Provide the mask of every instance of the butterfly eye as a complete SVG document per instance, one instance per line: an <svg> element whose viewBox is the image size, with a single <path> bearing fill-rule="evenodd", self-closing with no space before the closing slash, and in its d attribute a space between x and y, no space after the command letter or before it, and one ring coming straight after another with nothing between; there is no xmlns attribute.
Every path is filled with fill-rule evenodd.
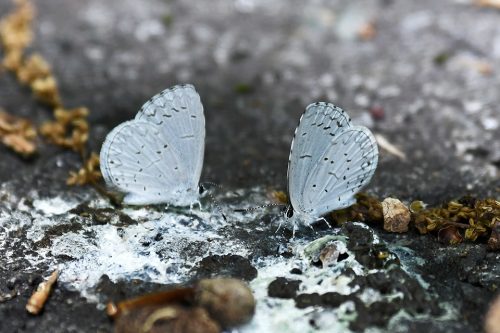
<svg viewBox="0 0 500 333"><path fill-rule="evenodd" d="M286 212L286 217L289 218L293 217L293 208L291 207L289 207Z"/></svg>
<svg viewBox="0 0 500 333"><path fill-rule="evenodd" d="M199 193L200 195L204 193L206 189L205 189L203 185L200 185L199 188Z"/></svg>

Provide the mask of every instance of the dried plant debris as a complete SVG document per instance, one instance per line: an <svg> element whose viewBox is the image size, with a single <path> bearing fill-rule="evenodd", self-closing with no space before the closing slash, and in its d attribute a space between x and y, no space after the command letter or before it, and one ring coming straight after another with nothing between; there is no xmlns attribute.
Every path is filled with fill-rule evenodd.
<svg viewBox="0 0 500 333"><path fill-rule="evenodd" d="M413 214L414 223L419 232L423 234L433 231L439 231L450 226L456 227L461 237L471 241L475 241L482 237L486 239L493 237L490 243L494 248L494 244L498 244L498 239L497 224L500 220L500 201L493 199L480 200L470 197L465 197L459 200L448 202L437 208L423 209ZM454 242L458 242L458 235Z"/></svg>
<svg viewBox="0 0 500 333"><path fill-rule="evenodd" d="M80 185L91 184L95 183L100 180L102 176L99 169L99 157L96 153L92 152L90 156L84 163L83 167L76 172L72 171L70 173L70 177L68 178L66 183L69 185Z"/></svg>
<svg viewBox="0 0 500 333"><path fill-rule="evenodd" d="M407 157L405 153L396 146L390 142L387 138L380 134L374 134L375 138L377 142L380 147L381 148L388 153L397 157L403 161L405 161Z"/></svg>
<svg viewBox="0 0 500 333"><path fill-rule="evenodd" d="M37 289L30 298L26 306L26 310L30 313L34 315L38 315L42 310L51 292L52 287L57 280L59 274L56 269L47 280L40 283Z"/></svg>
<svg viewBox="0 0 500 333"><path fill-rule="evenodd" d="M445 244L450 245L455 245L460 243L463 241L463 237L460 233L458 228L452 225L450 225L443 228L438 231L438 241Z"/></svg>
<svg viewBox="0 0 500 333"><path fill-rule="evenodd" d="M29 120L16 117L0 110L0 139L2 143L17 153L25 157L31 156L36 150L36 144L35 142L37 133L35 128Z"/></svg>
<svg viewBox="0 0 500 333"><path fill-rule="evenodd" d="M27 0L15 0L15 9L8 15L0 21L0 42L4 50L4 58L2 62L3 67L12 71L17 71L22 65L22 59L25 48L29 46L33 39L33 33L31 25L34 17L34 6Z"/></svg>
<svg viewBox="0 0 500 333"><path fill-rule="evenodd" d="M35 79L30 85L31 88L36 98L50 106L54 108L61 107L61 101L56 80L53 76L47 76L47 77Z"/></svg>
<svg viewBox="0 0 500 333"><path fill-rule="evenodd" d="M49 141L57 145L67 148L69 148L77 152L82 152L88 139L88 133L89 127L86 118L88 115L88 109L83 107L82 107L69 110L61 109L56 109L54 113L55 121L47 122L42 125L40 130L41 134L47 137Z"/></svg>
<svg viewBox="0 0 500 333"><path fill-rule="evenodd" d="M91 183L100 178L99 160L92 156L88 157L86 153L86 146L89 134L88 109L84 107L72 109L66 109L62 103L57 81L48 62L39 54L25 55L25 49L31 44L33 37L32 24L35 12L34 6L27 0L15 0L15 9L0 22L0 42L4 50L3 67L14 73L21 84L29 86L36 98L52 108L55 120L44 123L40 129L41 134L52 143L79 153L82 158L83 168L76 173L72 172L67 182L70 185L80 185ZM28 155L35 151L34 145L26 140L29 136L15 135L2 136L2 142L23 155Z"/></svg>
<svg viewBox="0 0 500 333"><path fill-rule="evenodd" d="M20 82L24 84L32 84L34 81L48 77L51 73L51 69L50 66L44 58L39 54L35 53L27 58L24 62L22 66L16 71L17 77Z"/></svg>
<svg viewBox="0 0 500 333"><path fill-rule="evenodd" d="M342 224L349 221L359 221L368 223L379 224L383 223L384 219L383 213L382 204L377 198L370 196L365 193L357 193L356 196L357 202L353 205L344 209L335 211L331 213L331 217L339 224Z"/></svg>
<svg viewBox="0 0 500 333"><path fill-rule="evenodd" d="M22 84L29 85L37 98L46 103L52 107L59 107L61 103L56 81L52 73L48 62L44 60L42 56L38 54L34 54L25 59L25 49L31 44L33 37L32 24L35 12L33 4L27 0L16 0L13 12L0 21L0 41L4 49L4 58L2 62L4 68L14 73Z"/></svg>
<svg viewBox="0 0 500 333"><path fill-rule="evenodd" d="M490 250L494 250L496 251L500 250L500 220L496 219L498 220L493 224L492 225L492 229L490 237L488 240L488 247Z"/></svg>
<svg viewBox="0 0 500 333"><path fill-rule="evenodd" d="M470 197L448 202L437 208L429 208L421 201L413 201L408 208L411 213L411 222L422 235L436 231L439 241L451 245L461 243L464 239L470 241L487 241L489 250L500 250L500 201L492 198L481 200ZM360 221L372 224L384 224L384 228L392 230L396 225L387 226L389 210L387 206L384 213L383 204L376 198L363 193L356 195L357 203L345 209L332 212L331 216L339 225L349 221ZM399 232L404 232L404 223L401 228ZM404 213L406 221L408 214Z"/></svg>
<svg viewBox="0 0 500 333"><path fill-rule="evenodd" d="M138 332L148 333L157 332L217 332L246 323L252 318L255 310L255 300L249 287L240 280L228 278L202 279L195 286L179 288L147 295L115 304L109 303L106 312L116 320L115 333Z"/></svg>
<svg viewBox="0 0 500 333"><path fill-rule="evenodd" d="M275 203L282 204L288 204L289 201L288 198L287 194L283 191L271 191L269 194L270 199Z"/></svg>

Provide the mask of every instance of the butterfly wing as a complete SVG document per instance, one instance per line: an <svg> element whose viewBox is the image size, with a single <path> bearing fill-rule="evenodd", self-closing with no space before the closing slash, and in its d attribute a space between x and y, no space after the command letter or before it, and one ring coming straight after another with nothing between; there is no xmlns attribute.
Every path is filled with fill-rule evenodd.
<svg viewBox="0 0 500 333"><path fill-rule="evenodd" d="M170 203L183 206L191 204L198 197L198 184L203 163L205 128L205 123L201 101L193 86L189 85L183 85L170 88L156 95L144 104L134 120L126 122L116 127L107 137L101 149L101 171L106 182L127 194L123 201L128 204L145 204Z"/></svg>
<svg viewBox="0 0 500 333"><path fill-rule="evenodd" d="M320 155L319 161L310 171L304 185L303 199L304 209L317 217L334 210L341 209L355 203L355 194L363 187L368 184L374 173L378 162L378 150L376 142L372 134L367 128L359 126L353 126L341 132Z"/></svg>
<svg viewBox="0 0 500 333"><path fill-rule="evenodd" d="M306 208L310 206L305 204L304 197L306 190L305 183L314 166L318 164L323 154L328 148L334 139L351 126L349 117L341 108L337 107L330 103L317 102L308 106L300 119L299 124L295 131L294 138L292 142L288 166L288 190L292 207L296 210L303 213L307 213Z"/></svg>
<svg viewBox="0 0 500 333"><path fill-rule="evenodd" d="M202 170L205 144L205 120L203 110L203 106L201 102L200 97L193 86L188 84L174 86L167 89L156 95L144 104L136 116L135 120L145 121L159 126L162 134L177 151L184 166L184 170L189 176L189 182L188 186L191 188L197 188Z"/></svg>
<svg viewBox="0 0 500 333"><path fill-rule="evenodd" d="M115 128L107 137L101 149L101 169L105 182L128 194L123 201L128 204L152 204L175 201L176 191L183 190L181 185L187 182L186 174L183 170L183 162L174 147L170 147L167 140L162 134L159 126L145 122L132 120L123 123Z"/></svg>

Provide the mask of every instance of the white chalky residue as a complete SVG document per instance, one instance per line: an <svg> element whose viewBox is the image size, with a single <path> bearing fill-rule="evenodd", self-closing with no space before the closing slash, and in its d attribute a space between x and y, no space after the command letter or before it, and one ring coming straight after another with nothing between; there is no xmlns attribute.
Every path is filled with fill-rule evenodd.
<svg viewBox="0 0 500 333"><path fill-rule="evenodd" d="M346 266L350 266L357 271L362 272L362 266L354 260L354 256L351 252L348 258L342 261L335 266L327 269L313 267L302 251L308 244L297 239L290 245L296 250L294 260L281 257L262 258L255 263L258 268L258 277L250 283L252 289L257 300L257 306L255 316L249 324L242 327L241 332L295 332L299 333L306 332L350 332L347 328L349 318L346 317L346 308L350 304L343 304L337 309L319 309L311 308L300 309L295 306L294 300L288 299L271 298L267 296L269 284L278 277L284 277L291 280L301 280L299 293L315 293L337 292L344 295L348 295L358 289L347 286L351 279L341 275ZM300 268L304 274L296 275L289 272L294 268ZM309 319L314 319L318 327L314 328L309 324ZM324 318L321 313L329 313ZM334 319L328 321L326 317Z"/></svg>
<svg viewBox="0 0 500 333"><path fill-rule="evenodd" d="M69 257L73 259L58 264L61 274L58 281L65 284L68 288L80 291L82 295L91 301L100 302L94 290L103 275L107 275L114 282L123 279L127 280L136 279L163 284L180 283L186 280L190 271L202 257L189 260L182 256L182 250L196 241L206 248L206 253L222 255L236 253L243 256L249 251L238 242L228 240L217 234L218 229L227 223L215 212L186 209L186 215L179 213L164 212L149 208L127 208L122 211L138 222L137 224L122 226L110 224L85 226L79 231L71 232L52 238L50 248L40 250L37 257L29 257L34 265L44 261L56 266L58 256ZM56 225L57 219L45 218L44 225L51 221ZM46 228L35 226L36 234ZM208 237L211 242L205 242Z"/></svg>
<svg viewBox="0 0 500 333"><path fill-rule="evenodd" d="M68 214L69 203L62 215L53 215L56 209L50 208L48 203L69 202L64 198L38 199L37 209L32 211L0 210L0 232L3 228L14 231L23 228L27 233L28 239L36 242L45 236L47 230L70 221L82 224L82 228L56 236L50 236L49 246L36 249L36 253L28 253L24 256L34 267L47 266L61 270L59 284L67 288L79 291L81 295L101 307L103 301L96 289L102 276L107 274L112 282L135 279L163 284L182 283L191 276L191 269L204 257L194 254L191 259L184 251L195 243L200 244L199 252L213 255L238 254L246 257L251 251L237 239L230 239L219 234L220 228L228 226L217 209L204 207L201 211L198 207L174 210L163 207L150 207L124 208L120 212L129 216L137 224L125 223L115 213L108 224L95 224L75 214ZM290 241L286 246L293 254L293 258L271 256L255 258L252 264L258 271L258 276L250 282L257 304L256 314L250 323L237 329L241 333L260 332L349 332L349 322L355 319L356 314L354 302L348 300L335 309L318 307L297 308L293 299L269 298L268 285L278 277L301 281L298 293L319 293L335 292L344 295L349 295L358 291L360 286L349 286L353 278L342 273L350 267L356 275L366 275L380 270L368 270L355 260L355 255L346 248L346 236L339 234L341 229L332 229L330 235L308 242L298 237ZM262 216L267 211L253 210L239 213L235 208L249 208L265 201L267 191L257 187L243 191L231 191L217 196L227 198L244 197L245 201L240 206L224 205L222 209L231 223L243 225ZM347 258L325 268L316 267L311 264L311 256L317 254L325 244L334 244L339 252L348 254ZM401 297L401 293L382 295L375 290L365 289L358 297L367 305L377 301ZM106 200L98 199L88 202L89 207L96 210L110 208ZM4 256L9 264L17 259L14 251L5 251ZM7 233L0 233L0 246L6 247ZM277 214L276 227L286 220L281 214ZM294 268L300 269L303 273L298 276L289 272ZM364 228L371 229L364 224L355 223ZM405 249L397 247L399 254ZM310 325L309 321L314 321L315 327ZM374 233L375 242L380 242Z"/></svg>
<svg viewBox="0 0 500 333"><path fill-rule="evenodd" d="M37 199L33 201L33 206L35 209L48 216L55 215L59 215L65 213L74 208L78 205L78 202L70 200L59 198L61 197L55 197L48 199Z"/></svg>

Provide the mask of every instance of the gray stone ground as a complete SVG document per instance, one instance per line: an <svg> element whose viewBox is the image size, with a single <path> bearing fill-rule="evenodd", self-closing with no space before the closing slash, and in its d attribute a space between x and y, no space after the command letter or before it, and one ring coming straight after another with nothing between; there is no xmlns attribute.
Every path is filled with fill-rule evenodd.
<svg viewBox="0 0 500 333"><path fill-rule="evenodd" d="M225 1L78 1L48 0L37 3L36 39L33 48L48 58L59 80L65 105L90 107L91 145L97 152L106 134L119 123L133 117L142 103L158 91L180 82L194 83L204 103L207 123L206 152L202 179L224 185L217 195L224 208L255 205L265 201L267 191L286 188L286 167L292 133L306 104L325 99L346 108L355 123L367 126L406 152L406 161L381 150L379 166L368 191L382 198L391 195L406 201L420 199L431 205L467 194L498 197L500 190L500 113L499 106L500 10L479 7L465 1L310 1L271 1L251 0ZM499 254L487 252L484 244L463 244L454 248L439 244L433 236L418 236L414 230L405 235L390 235L377 228L367 229L355 224L333 231L323 226L300 231L292 241L287 227L275 233L277 212L230 216L228 222L207 223L207 212L158 214L154 209L116 211L90 188L68 188L64 184L68 171L78 166L78 157L42 142L38 156L27 162L0 146L1 215L0 229L0 295L14 291L19 295L10 301L0 302L0 328L1 332L110 332L113 326L99 306L110 297L116 299L222 272L249 280L261 307L252 323L241 330L248 332L297 330L315 332L336 330L464 332L481 331L482 319L500 279ZM50 118L50 111L35 103L10 75L0 75L0 107L38 122ZM42 316L33 319L24 312L24 306L33 289L56 265L66 270ZM307 242L336 233L348 257L335 268L321 268L307 250ZM135 266L116 268L113 264L113 250L105 235L117 235L130 247L120 250L135 256ZM372 40L362 41L356 35L361 24L374 21L377 33ZM387 248L400 259L377 262L372 255L379 247ZM374 121L368 109L382 106L386 117ZM493 72L486 76L477 69L480 63L489 63ZM0 0L0 15L12 8L10 1ZM143 267L139 259L154 256L151 267ZM341 288L339 276L349 277L350 288ZM187 230L165 227L166 219ZM291 280L301 280L298 290L289 287ZM302 275L286 272L299 267ZM85 270L96 273L74 277Z"/></svg>

